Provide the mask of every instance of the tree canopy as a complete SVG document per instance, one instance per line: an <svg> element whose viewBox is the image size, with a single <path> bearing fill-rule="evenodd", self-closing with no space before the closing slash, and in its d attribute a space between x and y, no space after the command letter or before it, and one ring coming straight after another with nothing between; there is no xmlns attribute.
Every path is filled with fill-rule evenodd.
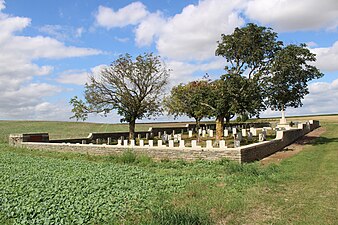
<svg viewBox="0 0 338 225"><path fill-rule="evenodd" d="M110 66L103 68L98 75L90 74L90 82L85 85L85 101L82 100L75 96L70 102L73 106L72 112L75 118L84 120L88 118L88 113L102 113L105 115L114 110L122 117L121 122L125 121L129 123L129 138L134 139L135 123L137 119L147 118L158 115L161 110L161 105L165 87L168 81L169 71L163 64L158 56L149 53L137 56L135 60L128 54L119 56L119 58L112 62Z"/></svg>
<svg viewBox="0 0 338 225"><path fill-rule="evenodd" d="M295 45L293 44L289 45L277 52L272 63L271 70L271 76L267 80L268 104L272 110L283 110L288 107L298 107L303 105L301 101L305 95L309 94L308 86L308 82L314 79L318 79L324 75L314 66L308 63L316 61L315 55L308 50L305 44Z"/></svg>
<svg viewBox="0 0 338 225"><path fill-rule="evenodd" d="M210 91L208 80L204 79L203 80L193 81L186 84L180 84L172 88L169 96L165 99L164 104L166 109L170 115L174 115L176 117L180 115L185 115L189 117L195 119L197 128L199 128L199 124L202 118L207 117L209 108L203 104L208 95Z"/></svg>

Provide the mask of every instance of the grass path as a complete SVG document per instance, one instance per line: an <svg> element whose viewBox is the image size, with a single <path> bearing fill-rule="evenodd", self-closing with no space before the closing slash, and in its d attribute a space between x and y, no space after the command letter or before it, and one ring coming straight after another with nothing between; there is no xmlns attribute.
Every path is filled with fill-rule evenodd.
<svg viewBox="0 0 338 225"><path fill-rule="evenodd" d="M338 129L338 125L326 125L327 131L323 136L315 140L311 146L307 146L304 150L296 156L282 162L281 165L283 170L281 176L281 182L274 184L264 184L254 188L253 195L248 203L252 205L245 220L253 220L258 224L268 223L275 224L338 224L338 140L337 135Z"/></svg>

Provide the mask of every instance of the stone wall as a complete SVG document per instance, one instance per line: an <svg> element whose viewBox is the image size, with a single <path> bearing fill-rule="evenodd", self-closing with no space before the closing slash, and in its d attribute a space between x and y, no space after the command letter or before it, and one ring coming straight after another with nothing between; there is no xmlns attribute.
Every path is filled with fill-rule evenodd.
<svg viewBox="0 0 338 225"><path fill-rule="evenodd" d="M73 152L98 155L120 154L125 151L131 150L138 154L145 154L155 159L166 159L173 160L177 159L194 160L198 159L215 160L223 158L226 158L240 162L250 162L259 160L282 149L307 133L319 127L319 121L310 121L304 124L298 124L298 129L288 129L290 130L277 131L276 139L244 146L237 148L204 148L198 147L194 148L190 147L186 147L182 148L178 147L174 147L170 148L166 146L157 147L141 146L132 146L134 147L119 145L103 145L87 144L55 143L33 142L29 142L9 141L13 145L25 147L32 149L34 149L63 152ZM14 134L11 139L16 140L16 136Z"/></svg>

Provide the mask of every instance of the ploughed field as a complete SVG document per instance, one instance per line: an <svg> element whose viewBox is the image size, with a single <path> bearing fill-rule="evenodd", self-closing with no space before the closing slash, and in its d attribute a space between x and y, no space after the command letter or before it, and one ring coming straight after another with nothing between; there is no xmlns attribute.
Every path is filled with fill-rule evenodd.
<svg viewBox="0 0 338 225"><path fill-rule="evenodd" d="M300 153L279 163L262 166L259 162L241 165L225 160L215 162L201 161L192 162L176 161L154 162L146 156L136 156L131 152L127 152L121 156L93 156L68 153L56 153L9 147L7 143L8 133L41 132L50 132L51 136L76 137L93 132L125 131L128 126L82 123L0 121L0 224L218 224L264 224L268 223L285 224L335 224L338 220L338 116L327 116L322 120L318 117L326 131L318 138L306 144ZM147 125L141 125L143 129L147 129Z"/></svg>

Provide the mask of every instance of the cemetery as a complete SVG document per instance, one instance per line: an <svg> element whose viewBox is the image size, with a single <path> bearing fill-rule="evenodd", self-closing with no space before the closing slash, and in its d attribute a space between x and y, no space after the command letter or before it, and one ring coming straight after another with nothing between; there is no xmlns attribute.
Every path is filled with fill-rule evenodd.
<svg viewBox="0 0 338 225"><path fill-rule="evenodd" d="M91 133L87 138L69 139L50 140L48 133L22 134L12 134L9 138L9 143L14 146L18 146L36 149L66 152L76 152L88 154L99 155L120 154L126 151L131 150L138 154L145 154L157 160L164 160L162 159L175 160L179 159L188 160L195 160L199 159L214 160L225 158L242 163L256 161L268 156L282 149L307 133L319 127L319 121L310 120L304 123L300 122L294 123L294 127L288 126L284 127L272 126L265 123L247 124L245 125L241 124L225 127L224 132L224 138L216 141L214 133L215 124L206 124L197 130L193 124L188 124L184 127L154 127L142 132L136 132L136 139L132 140L128 140L128 132L106 133Z"/></svg>

